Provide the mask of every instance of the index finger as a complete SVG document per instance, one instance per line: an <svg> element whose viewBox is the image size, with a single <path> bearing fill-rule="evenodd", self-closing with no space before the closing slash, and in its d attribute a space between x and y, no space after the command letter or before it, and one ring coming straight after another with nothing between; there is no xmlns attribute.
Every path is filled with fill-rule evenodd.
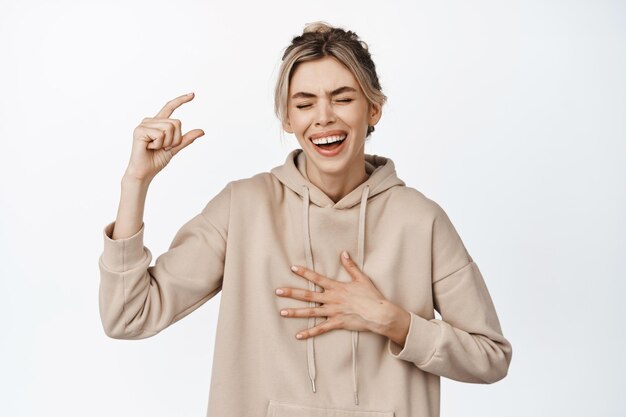
<svg viewBox="0 0 626 417"><path fill-rule="evenodd" d="M154 118L169 118L175 109L184 103L189 101L193 99L194 95L193 92L188 94L180 96L171 100L167 102L164 106L157 114Z"/></svg>
<svg viewBox="0 0 626 417"><path fill-rule="evenodd" d="M291 270L298 275L303 277L309 280L322 287L327 288L333 288L336 283L336 281L326 277L316 272L304 267L293 265Z"/></svg>

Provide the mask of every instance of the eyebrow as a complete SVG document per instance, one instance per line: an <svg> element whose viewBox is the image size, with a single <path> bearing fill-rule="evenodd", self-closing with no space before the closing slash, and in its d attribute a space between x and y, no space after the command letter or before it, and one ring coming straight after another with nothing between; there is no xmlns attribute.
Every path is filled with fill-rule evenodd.
<svg viewBox="0 0 626 417"><path fill-rule="evenodd" d="M343 86L332 91L331 94L332 96L340 94L346 92L356 92L356 89L353 88L348 86ZM299 92L294 94L290 97L293 99L300 98L307 98L316 97L316 95L311 93L305 92Z"/></svg>

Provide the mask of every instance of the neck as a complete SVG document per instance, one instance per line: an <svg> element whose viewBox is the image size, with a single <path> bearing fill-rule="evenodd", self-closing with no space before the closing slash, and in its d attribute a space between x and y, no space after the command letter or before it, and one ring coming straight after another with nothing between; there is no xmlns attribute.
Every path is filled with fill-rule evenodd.
<svg viewBox="0 0 626 417"><path fill-rule="evenodd" d="M313 164L307 161L306 168L308 180L321 190L327 195L336 203L369 178L365 168L365 159L363 154L356 161L352 161L347 165L345 170L334 172L325 172L320 170Z"/></svg>

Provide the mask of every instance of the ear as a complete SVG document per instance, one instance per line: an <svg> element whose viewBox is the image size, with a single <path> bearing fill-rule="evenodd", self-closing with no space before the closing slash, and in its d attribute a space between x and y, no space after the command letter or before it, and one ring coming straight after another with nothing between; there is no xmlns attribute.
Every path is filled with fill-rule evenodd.
<svg viewBox="0 0 626 417"><path fill-rule="evenodd" d="M380 119L382 115L382 107L380 104L376 103L370 103L368 109L368 124L373 126L377 124Z"/></svg>
<svg viewBox="0 0 626 417"><path fill-rule="evenodd" d="M285 121L282 124L283 129L288 133L294 134L292 133L294 133L292 128L288 116Z"/></svg>

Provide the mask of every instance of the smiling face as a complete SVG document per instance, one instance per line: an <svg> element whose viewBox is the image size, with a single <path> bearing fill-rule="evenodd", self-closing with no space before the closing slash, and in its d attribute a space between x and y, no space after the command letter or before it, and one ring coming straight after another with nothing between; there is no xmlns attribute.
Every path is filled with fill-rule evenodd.
<svg viewBox="0 0 626 417"><path fill-rule="evenodd" d="M286 131L295 135L307 158L307 169L320 177L327 175L333 176L346 175L361 175L364 171L364 144L368 125L375 125L381 117L381 106L377 104L370 104L350 70L333 57L327 56L320 59L300 63L293 72L289 87L287 106L287 119L283 126ZM312 138L333 135L346 137L337 149L321 147L313 143Z"/></svg>

